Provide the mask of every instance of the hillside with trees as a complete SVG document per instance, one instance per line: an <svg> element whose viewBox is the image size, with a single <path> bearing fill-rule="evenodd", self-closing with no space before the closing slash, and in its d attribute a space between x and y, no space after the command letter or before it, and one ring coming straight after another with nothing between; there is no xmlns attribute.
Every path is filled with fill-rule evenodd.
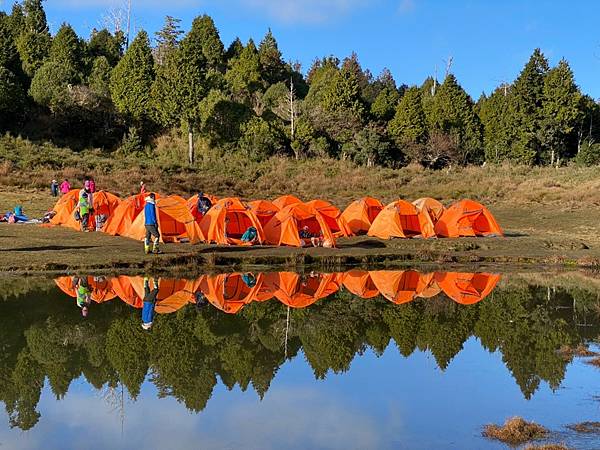
<svg viewBox="0 0 600 450"><path fill-rule="evenodd" d="M573 160L586 166L600 163L600 104L577 87L572 69L564 58L554 68L537 48L514 81L500 85L492 93L473 100L450 71L443 80L428 78L419 86L408 86L394 79L389 69L376 76L362 67L355 52L343 59L333 56L319 58L304 72L299 64L286 62L270 29L259 42L234 40L229 46L224 45L212 17L205 15L196 18L187 32L182 31L178 18L166 17L164 27L152 36L141 29L127 48L123 31L93 30L88 39L81 38L69 24L63 23L53 37L50 33L42 0L27 0L13 5L10 15L0 11L0 132L78 150L97 148L104 153L135 157L138 152L152 152L157 138L174 134L187 148L177 157L192 164L202 150L207 148L257 161L276 155L299 159L324 157L349 160L359 165L398 167L414 162L433 169L453 165L507 162L530 165L561 165Z"/></svg>

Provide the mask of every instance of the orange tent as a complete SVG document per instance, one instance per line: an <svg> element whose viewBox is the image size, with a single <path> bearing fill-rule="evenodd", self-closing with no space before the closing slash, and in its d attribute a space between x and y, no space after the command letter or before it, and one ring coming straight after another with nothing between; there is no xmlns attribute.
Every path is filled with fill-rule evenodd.
<svg viewBox="0 0 600 450"><path fill-rule="evenodd" d="M187 281L182 279L161 279L160 280L154 279L158 284L159 291L157 297L157 301L155 305L155 311L160 314L168 314L177 311L187 304L193 302L193 293L185 289L188 285ZM142 305L145 294L144 283L144 279L140 277L131 277L130 282L137 296L141 299ZM152 287L152 282L149 286Z"/></svg>
<svg viewBox="0 0 600 450"><path fill-rule="evenodd" d="M436 281L436 273L430 273L428 274L421 274L421 280L423 287L419 290L418 297L428 299L436 296L442 292L441 288L439 286Z"/></svg>
<svg viewBox="0 0 600 450"><path fill-rule="evenodd" d="M58 201L52 209L57 213L50 221L51 224L56 225L61 225L65 224L70 220L77 205L79 200L79 189L74 189L63 195Z"/></svg>
<svg viewBox="0 0 600 450"><path fill-rule="evenodd" d="M89 229L95 229L95 217L98 215L105 215L107 218L113 216L121 201L121 199L115 195L106 191L98 191L93 194L93 207L94 211L89 218ZM76 221L72 213L68 221L63 225L77 230L81 230L81 226L80 222Z"/></svg>
<svg viewBox="0 0 600 450"><path fill-rule="evenodd" d="M359 297L366 299L375 297L379 295L379 291L371 278L370 273L367 271L352 270L343 274L343 284L346 289L353 294Z"/></svg>
<svg viewBox="0 0 600 450"><path fill-rule="evenodd" d="M145 199L146 194L136 194L122 201L117 207L104 226L102 231L113 236L125 234L128 229L137 217L143 210L145 205Z"/></svg>
<svg viewBox="0 0 600 450"><path fill-rule="evenodd" d="M344 211L341 216L343 223L347 224L349 234L356 235L366 234L371 226L374 220L382 210L383 206L380 201L370 197L365 197L351 203Z"/></svg>
<svg viewBox="0 0 600 450"><path fill-rule="evenodd" d="M111 283L103 277L99 278L89 276L85 278L90 289L92 300L97 303L101 303L109 301L115 298L116 294L113 292ZM73 283L73 277L66 276L55 279L56 284L64 293L76 299L77 295L76 289Z"/></svg>
<svg viewBox="0 0 600 450"><path fill-rule="evenodd" d="M372 281L383 297L396 304L404 304L412 301L426 288L429 281L427 277L422 278L421 273L414 271L371 271L370 274Z"/></svg>
<svg viewBox="0 0 600 450"><path fill-rule="evenodd" d="M327 297L333 294L339 290L339 286L336 274L319 274L316 276L301 276L300 274L288 272L280 272L276 278L271 280L274 284L269 288L274 292L274 296L281 302L286 305L293 308L304 308L313 304L319 300Z"/></svg>
<svg viewBox="0 0 600 450"><path fill-rule="evenodd" d="M313 200L306 203L307 205L312 207L320 213L332 232L336 237L349 235L349 231L347 225L341 215L341 211L329 202L317 199L318 200Z"/></svg>
<svg viewBox="0 0 600 450"><path fill-rule="evenodd" d="M414 201L412 205L415 205L419 211L424 211L428 213L431 219L433 224L437 223L437 222L441 217L445 210L444 205L439 201L429 197L425 197Z"/></svg>
<svg viewBox="0 0 600 450"><path fill-rule="evenodd" d="M280 209L273 203L269 201L263 200L258 200L247 203L249 206L259 220L264 229L266 225L275 215Z"/></svg>
<svg viewBox="0 0 600 450"><path fill-rule="evenodd" d="M461 200L447 209L435 226L435 231L437 235L442 237L483 236L503 236L503 232L493 216L486 207L479 203L472 200Z"/></svg>
<svg viewBox="0 0 600 450"><path fill-rule="evenodd" d="M488 296L493 290L502 277L500 275L487 273L455 273L449 272L447 273L436 273L436 279L437 283L447 296L459 304L467 305L471 305L479 302Z"/></svg>
<svg viewBox="0 0 600 450"><path fill-rule="evenodd" d="M300 203L287 206L276 214L266 226L264 230L266 240L269 244L278 245L287 245L301 247L306 245L310 245L310 239L307 240L300 238L299 231L305 227L308 227L310 233L314 235L323 234L323 238L335 244L334 236L326 222L320 213L310 206Z"/></svg>
<svg viewBox="0 0 600 450"><path fill-rule="evenodd" d="M244 245L241 238L245 231L251 226L257 229L258 239L261 244L265 241L265 237L261 223L252 210L238 198L226 198L221 200L209 210L200 223L200 228L207 242L212 242L225 245L229 244L240 245Z"/></svg>
<svg viewBox="0 0 600 450"><path fill-rule="evenodd" d="M368 236L377 237L382 239L401 238L406 238L416 236L420 236L424 238L435 237L434 226L429 216L426 212L420 211L412 204L402 200L398 200L386 206L375 219L368 232Z"/></svg>
<svg viewBox="0 0 600 450"><path fill-rule="evenodd" d="M198 209L197 205L198 199L198 193L187 200L187 204L191 214L193 215L198 224L202 220L203 216ZM204 193L204 196L208 198L213 206L218 202L218 198L212 195Z"/></svg>
<svg viewBox="0 0 600 450"><path fill-rule="evenodd" d="M156 199L156 206L158 214L158 223L162 242L175 242L183 240L189 240L192 244L197 243L203 240L202 234L198 225L189 211L185 199L175 195ZM141 240L145 239L145 217L143 213L138 215L131 225L123 235L132 239Z"/></svg>
<svg viewBox="0 0 600 450"><path fill-rule="evenodd" d="M292 195L285 195L278 198L272 202L275 206L277 206L280 210L290 205L301 203L303 203L301 200L296 197Z"/></svg>
<svg viewBox="0 0 600 450"><path fill-rule="evenodd" d="M262 274L258 275L254 286L248 286L243 278L243 274L237 273L231 274L209 275L202 277L200 284L200 290L206 297L211 304L223 312L230 314L237 314L243 307L252 302L262 286Z"/></svg>
<svg viewBox="0 0 600 450"><path fill-rule="evenodd" d="M112 290L116 295L120 299L131 306L138 308L142 308L143 304L143 294L141 298L134 288L132 284L134 277L124 276L120 276L111 279L110 281ZM142 284L144 279L141 279Z"/></svg>

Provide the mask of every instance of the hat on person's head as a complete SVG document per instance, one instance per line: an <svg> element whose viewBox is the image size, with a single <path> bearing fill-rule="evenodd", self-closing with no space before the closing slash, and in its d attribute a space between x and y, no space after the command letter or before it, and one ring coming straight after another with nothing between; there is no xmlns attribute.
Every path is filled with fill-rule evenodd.
<svg viewBox="0 0 600 450"><path fill-rule="evenodd" d="M140 181L140 185L143 185L144 183L144 181Z"/></svg>
<svg viewBox="0 0 600 450"><path fill-rule="evenodd" d="M54 180L53 178L52 183L56 183L57 182L55 178Z"/></svg>
<svg viewBox="0 0 600 450"><path fill-rule="evenodd" d="M88 197L88 193L85 191L80 195L84 198L87 198Z"/></svg>
<svg viewBox="0 0 600 450"><path fill-rule="evenodd" d="M142 328L145 330L150 330L152 326L153 323L151 322L147 322L142 323Z"/></svg>

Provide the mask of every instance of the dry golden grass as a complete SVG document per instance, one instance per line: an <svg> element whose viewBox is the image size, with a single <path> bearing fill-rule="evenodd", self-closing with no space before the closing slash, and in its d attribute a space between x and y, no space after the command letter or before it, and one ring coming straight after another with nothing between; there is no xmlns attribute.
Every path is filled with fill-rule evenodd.
<svg viewBox="0 0 600 450"><path fill-rule="evenodd" d="M597 357L593 359L588 361L588 364L595 366L599 368L600 368L600 357Z"/></svg>
<svg viewBox="0 0 600 450"><path fill-rule="evenodd" d="M483 432L483 436L492 439L498 440L510 445L520 445L530 441L543 438L548 434L548 430L542 426L525 420L520 417L514 417L509 419L501 426L493 424L486 425Z"/></svg>
<svg viewBox="0 0 600 450"><path fill-rule="evenodd" d="M595 352L591 351L588 347L583 344L579 344L579 345L575 347L564 345L558 350L558 354L565 359L569 360L575 357L590 357L599 355Z"/></svg>
<svg viewBox="0 0 600 450"><path fill-rule="evenodd" d="M596 433L600 434L600 422L587 421L576 424L570 425L569 424L568 428L579 433Z"/></svg>

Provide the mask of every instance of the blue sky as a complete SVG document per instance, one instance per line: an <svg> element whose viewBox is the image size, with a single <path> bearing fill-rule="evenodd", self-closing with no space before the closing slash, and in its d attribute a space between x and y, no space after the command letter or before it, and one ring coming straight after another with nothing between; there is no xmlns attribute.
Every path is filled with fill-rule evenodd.
<svg viewBox="0 0 600 450"><path fill-rule="evenodd" d="M331 54L341 58L356 51L363 66L377 75L385 66L390 69L398 83L419 84L438 67L441 78L448 56L453 58L452 70L469 93L476 98L484 91L489 92L502 81L513 81L535 47L540 47L554 65L562 56L568 60L583 91L596 98L600 97L600 34L597 27L597 19L600 15L600 2L589 0L570 1L534 0L525 1L513 0L494 1L490 0L233 0L133 0L134 27L145 29L151 33L159 29L166 13L181 18L183 27L187 29L195 15L206 13L214 18L226 47L237 35L245 41L252 36L258 43L269 27L273 30L286 60L299 60L306 71L314 58ZM81 35L87 36L93 27L99 27L109 8L122 5L124 0L46 0L45 5L53 31L64 21L71 23ZM0 0L0 7L10 8L11 0Z"/></svg>

